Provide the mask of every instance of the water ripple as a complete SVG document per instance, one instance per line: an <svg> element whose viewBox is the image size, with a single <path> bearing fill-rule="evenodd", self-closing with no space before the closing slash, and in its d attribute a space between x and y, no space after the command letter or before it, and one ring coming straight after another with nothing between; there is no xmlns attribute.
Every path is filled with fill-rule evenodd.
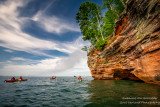
<svg viewBox="0 0 160 107"><path fill-rule="evenodd" d="M149 84L130 81L104 80L100 81L96 81L91 78L83 78L84 81L80 82L76 79L72 77L62 77L57 80L51 80L48 78L35 78L31 77L28 81L17 83L8 83L0 82L0 107L6 106L11 107L17 106L18 107L33 107L37 106L50 107L48 106L55 107L84 107L82 106L90 107L94 106L101 107L124 107L127 105L120 105L119 103L122 99L122 97L128 97L130 96L135 97L139 96L144 97L156 97L160 98L160 87L155 85ZM5 77L1 77L0 80L2 81L6 79ZM143 107L143 105L134 105L135 107L137 106L141 106Z"/></svg>

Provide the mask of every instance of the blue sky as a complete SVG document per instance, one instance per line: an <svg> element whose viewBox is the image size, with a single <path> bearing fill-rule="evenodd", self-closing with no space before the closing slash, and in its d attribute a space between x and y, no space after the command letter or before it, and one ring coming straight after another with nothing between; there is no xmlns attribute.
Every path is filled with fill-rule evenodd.
<svg viewBox="0 0 160 107"><path fill-rule="evenodd" d="M86 52L81 51L81 48L86 45L90 45L90 43L82 40L82 36L78 24L76 23L75 16L78 11L80 4L87 0L0 0L0 75L5 76L49 76L53 75L60 76L68 76L79 75L90 76L90 72L87 63L87 57ZM100 0L92 0L100 4L103 2Z"/></svg>

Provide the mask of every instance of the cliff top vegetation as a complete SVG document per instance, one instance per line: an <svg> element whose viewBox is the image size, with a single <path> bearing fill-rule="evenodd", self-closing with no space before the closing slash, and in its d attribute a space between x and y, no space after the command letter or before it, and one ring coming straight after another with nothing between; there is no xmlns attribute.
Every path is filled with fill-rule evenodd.
<svg viewBox="0 0 160 107"><path fill-rule="evenodd" d="M84 46L84 48L82 48L82 50L87 51L93 48L95 48L98 50L103 50L105 46L114 34L113 34L115 26L115 20L119 18L119 16L123 11L125 7L126 0L103 0L103 5L101 5L101 6L93 2L87 1L82 3L77 14L76 15L76 19L79 24L81 31L81 32L83 36L83 40L86 41L86 40L90 41L91 45L90 47Z"/></svg>

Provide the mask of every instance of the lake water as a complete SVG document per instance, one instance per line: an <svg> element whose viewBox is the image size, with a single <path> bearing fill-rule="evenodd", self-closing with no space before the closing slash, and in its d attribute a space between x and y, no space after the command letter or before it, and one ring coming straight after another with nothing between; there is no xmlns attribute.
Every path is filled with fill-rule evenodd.
<svg viewBox="0 0 160 107"><path fill-rule="evenodd" d="M127 106L134 107L147 107L160 106L160 86L139 82L123 80L95 80L94 81L92 77L83 77L82 76L83 80L82 82L78 82L77 78L71 77L60 77L59 76L57 80L50 80L49 78L45 77L28 77L28 81L10 83L6 83L3 81L7 79L10 77L0 77L0 107L55 107L84 107L82 106L91 107L129 107Z"/></svg>

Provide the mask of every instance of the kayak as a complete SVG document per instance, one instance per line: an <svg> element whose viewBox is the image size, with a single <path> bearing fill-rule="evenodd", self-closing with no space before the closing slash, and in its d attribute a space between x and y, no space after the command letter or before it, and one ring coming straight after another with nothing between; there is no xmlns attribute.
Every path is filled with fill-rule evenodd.
<svg viewBox="0 0 160 107"><path fill-rule="evenodd" d="M17 79L15 80L5 80L5 82L14 82L23 81L27 81L29 79L23 79L21 80Z"/></svg>
<svg viewBox="0 0 160 107"><path fill-rule="evenodd" d="M19 80L17 80L5 80L5 82L15 82Z"/></svg>

